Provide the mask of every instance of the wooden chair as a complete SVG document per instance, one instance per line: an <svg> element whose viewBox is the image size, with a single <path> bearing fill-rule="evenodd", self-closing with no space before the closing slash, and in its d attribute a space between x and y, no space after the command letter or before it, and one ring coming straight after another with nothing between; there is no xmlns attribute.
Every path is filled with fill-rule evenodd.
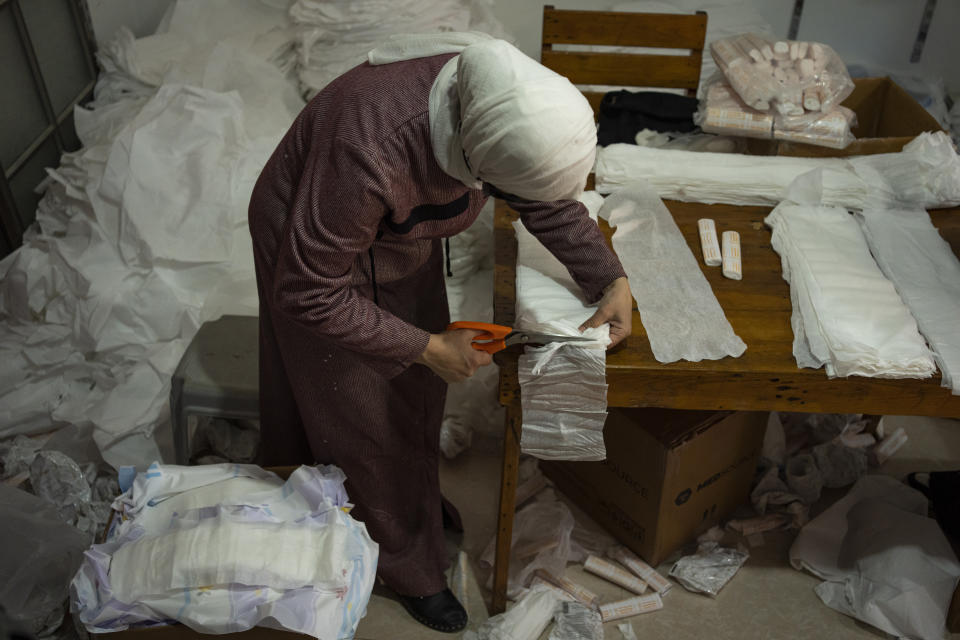
<svg viewBox="0 0 960 640"><path fill-rule="evenodd" d="M576 85L593 84L628 88L647 87L684 89L688 95L695 96L699 82L708 15L702 12L690 15L570 10L558 10L547 4L544 8L541 64L565 76ZM690 55L675 55L554 50L553 45L595 45L626 47L640 47L690 50ZM604 93L584 91L596 114Z"/></svg>

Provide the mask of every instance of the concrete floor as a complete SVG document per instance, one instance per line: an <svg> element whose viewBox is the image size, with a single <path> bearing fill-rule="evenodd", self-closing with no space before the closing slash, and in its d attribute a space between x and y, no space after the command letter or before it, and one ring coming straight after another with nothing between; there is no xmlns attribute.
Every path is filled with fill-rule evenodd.
<svg viewBox="0 0 960 640"><path fill-rule="evenodd" d="M616 624L630 622L638 638L698 639L705 637L720 639L757 639L830 638L834 640L886 637L882 633L824 606L813 591L819 579L791 568L786 557L795 534L787 532L765 533L763 544L751 549L751 558L715 599L688 592L676 585L665 597L663 610L604 625L605 638L617 640L623 637ZM475 561L494 534L499 490L500 453L496 442L481 442L456 459L441 463L441 480L445 495L459 507L466 529L458 545ZM908 472L960 468L960 421L907 417L886 417L886 425L890 431L901 425L910 439L878 472L901 478ZM385 592L375 590L365 619L361 622L356 637L362 640L393 640L447 638L458 636L433 632L415 621ZM565 575L601 595L602 601L612 601L633 595L584 571L577 565L569 564ZM475 587L468 597L467 607L471 615L470 628L475 628L486 614L479 599L489 600L489 592ZM817 512L845 494L843 489L827 494L815 508ZM666 562L657 569L665 575L671 563ZM482 582L488 573L477 566L477 573ZM960 640L960 634L952 634L950 640ZM541 638L549 636L549 627Z"/></svg>

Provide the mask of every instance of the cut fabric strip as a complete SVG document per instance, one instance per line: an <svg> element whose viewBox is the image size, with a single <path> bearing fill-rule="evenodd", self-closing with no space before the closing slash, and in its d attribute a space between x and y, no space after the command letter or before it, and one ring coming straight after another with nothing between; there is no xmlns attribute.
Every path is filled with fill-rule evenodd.
<svg viewBox="0 0 960 640"><path fill-rule="evenodd" d="M942 386L951 388L954 395L960 395L960 262L933 225L927 212L920 210L909 211L895 210L864 210L858 219L871 252L885 276L892 282L897 292L910 310L934 354L934 358L942 373Z"/></svg>
<svg viewBox="0 0 960 640"><path fill-rule="evenodd" d="M614 248L624 267L655 357L659 362L714 360L729 356L738 357L746 350L746 345L734 332L702 271L666 206L646 183L639 183L608 197L599 213L616 230L612 240Z"/></svg>

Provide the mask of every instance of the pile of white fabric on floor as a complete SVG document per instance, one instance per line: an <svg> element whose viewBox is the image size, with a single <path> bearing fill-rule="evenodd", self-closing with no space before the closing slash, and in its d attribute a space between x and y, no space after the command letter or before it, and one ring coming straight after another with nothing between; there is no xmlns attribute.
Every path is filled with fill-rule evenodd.
<svg viewBox="0 0 960 640"><path fill-rule="evenodd" d="M318 638L351 638L365 612L374 581L379 550L362 524L348 516L349 503L343 485L346 476L336 467L299 467L285 483L274 474L255 466L230 464L184 467L152 464L113 505L117 518L107 541L90 547L71 585L71 611L90 632L101 633L167 622L180 622L201 633L234 633L257 625L303 633Z"/></svg>
<svg viewBox="0 0 960 640"><path fill-rule="evenodd" d="M0 438L49 432L65 424L93 425L93 437L108 464L145 466L161 456L153 434L169 420L170 376L200 324L226 314L257 315L258 304L247 219L248 198L260 170L304 104L286 71L291 70L290 52L296 41L285 1L267 4L258 0L177 0L156 35L136 40L126 29L98 55L102 69L93 102L75 110L76 129L84 148L63 156L61 166L50 171L35 223L25 234L24 245L0 264ZM492 242L473 240L457 245L455 271L465 279L476 275ZM460 300L490 289L481 276ZM492 296L482 292L486 305Z"/></svg>
<svg viewBox="0 0 960 640"><path fill-rule="evenodd" d="M856 220L844 208L804 205L785 202L775 208L764 222L773 229L772 246L781 256L783 276L790 284L794 340L793 351L799 366L817 368L824 366L829 377L855 375L891 378L927 378L935 372L933 358L918 330L916 321L873 259Z"/></svg>
<svg viewBox="0 0 960 640"><path fill-rule="evenodd" d="M168 33L153 36L148 47L125 32L99 56L103 71L92 103L75 111L76 130L84 148L64 156L60 167L51 171L35 224L27 233L23 246L0 263L0 309L5 320L0 326L0 437L49 431L64 423L94 426L94 438L108 464L146 464L161 457L151 434L167 420L170 376L200 323L226 313L256 314L257 300L246 214L250 191L265 161L303 104L291 83L275 67L245 46L284 22L284 11L271 9L275 19L259 20L265 6L255 0L230 3L229 9L191 0L180 0L173 9ZM199 37L208 29L225 40L215 45ZM222 21L222 11L230 11L231 21Z"/></svg>
<svg viewBox="0 0 960 640"><path fill-rule="evenodd" d="M473 30L482 31L503 39L506 34L501 25L492 15L492 0L296 0L290 8L290 14L297 26L298 74L302 95L308 100L331 81L348 70L366 61L368 52L395 34L424 33Z"/></svg>
<svg viewBox="0 0 960 640"><path fill-rule="evenodd" d="M936 208L960 205L960 160L949 136L942 132L922 134L906 145L901 152L854 157L850 159L747 155L676 151L622 144L609 145L597 150L596 183L598 192L609 193L641 179L650 183L662 198L693 202L767 206L774 206L786 198L789 187L798 176L818 169L822 171L822 204L850 209L911 207Z"/></svg>

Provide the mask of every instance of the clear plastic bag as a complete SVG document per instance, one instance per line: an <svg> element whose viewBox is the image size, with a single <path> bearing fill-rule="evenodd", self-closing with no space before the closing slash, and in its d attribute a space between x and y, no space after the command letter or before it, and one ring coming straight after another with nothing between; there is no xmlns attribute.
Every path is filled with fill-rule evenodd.
<svg viewBox="0 0 960 640"><path fill-rule="evenodd" d="M602 618L595 608L588 607L578 602L561 602L554 614L555 625L550 634L548 640L603 640Z"/></svg>
<svg viewBox="0 0 960 640"><path fill-rule="evenodd" d="M34 635L43 635L57 628L63 617L69 582L81 563L82 555L89 542L85 535L62 520L57 507L34 495L0 483L0 537L4 542L0 549L0 608L4 609L18 628L22 628Z"/></svg>
<svg viewBox="0 0 960 640"><path fill-rule="evenodd" d="M748 552L718 546L709 550L705 549L693 555L683 557L678 560L671 569L669 575L677 580L688 590L706 594L714 598L727 582L733 577L749 556Z"/></svg>
<svg viewBox="0 0 960 640"><path fill-rule="evenodd" d="M511 547L507 595L511 598L516 598L528 583L537 569L543 569L554 575L562 575L571 554L571 536L575 523L574 518L568 507L563 502L538 500L529 504L517 512L515 516ZM479 562L489 567L493 565L496 538L493 537L482 555ZM487 586L492 588L492 574Z"/></svg>
<svg viewBox="0 0 960 640"><path fill-rule="evenodd" d="M856 115L851 109L838 105L828 112L818 111L804 112L800 115L782 115L752 108L745 103L731 85L724 79L715 79L708 87L694 120L705 132L722 135L791 141L838 149L845 148L855 139L850 129L856 125Z"/></svg>
<svg viewBox="0 0 960 640"><path fill-rule="evenodd" d="M773 41L752 33L747 33L715 41L710 46L713 58L735 91L749 107L761 111L787 116L800 116L810 112L828 113L850 95L854 86L844 63L831 47L822 43L783 40Z"/></svg>

